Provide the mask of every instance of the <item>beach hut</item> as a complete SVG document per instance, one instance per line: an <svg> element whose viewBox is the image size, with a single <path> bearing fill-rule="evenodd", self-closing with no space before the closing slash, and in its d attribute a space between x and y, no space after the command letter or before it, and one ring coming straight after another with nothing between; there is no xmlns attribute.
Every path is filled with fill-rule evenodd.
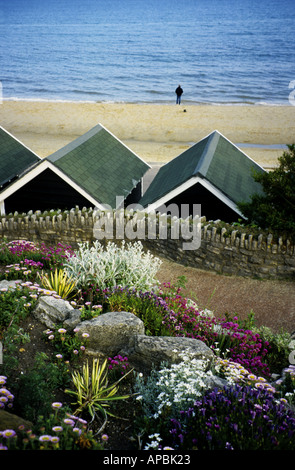
<svg viewBox="0 0 295 470"><path fill-rule="evenodd" d="M176 215L171 208L177 208L179 216L183 218L181 207L185 208L185 214L206 216L207 220L215 220L220 219L224 221L231 222L243 217L237 207L237 203L241 201L249 201L252 194L262 192L261 185L254 180L253 171L261 172L266 171L219 132L216 130L175 158L162 166L147 189L139 203L148 212L154 211L164 213L170 212Z"/></svg>
<svg viewBox="0 0 295 470"><path fill-rule="evenodd" d="M35 160L31 159L7 186L2 188L0 195L1 213L20 212L27 212L31 210L70 209L77 206L82 207L112 208L116 209L119 202L123 206L133 203L138 202L142 195L142 178L150 166L141 159L110 132L99 123L87 132L59 150L45 158L41 159L36 156ZM2 144L1 138L0 145L1 150Z"/></svg>
<svg viewBox="0 0 295 470"><path fill-rule="evenodd" d="M2 127L0 127L0 193L2 192L17 179L28 168L32 166L41 160L39 156L22 143L15 137Z"/></svg>

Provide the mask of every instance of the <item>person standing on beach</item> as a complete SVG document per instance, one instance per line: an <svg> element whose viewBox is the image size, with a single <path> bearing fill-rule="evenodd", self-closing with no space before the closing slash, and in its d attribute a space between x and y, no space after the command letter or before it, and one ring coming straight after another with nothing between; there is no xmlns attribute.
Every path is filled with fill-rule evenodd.
<svg viewBox="0 0 295 470"><path fill-rule="evenodd" d="M176 88L175 92L177 96L176 99L176 104L180 104L181 102L181 97L183 93L183 90L180 85Z"/></svg>

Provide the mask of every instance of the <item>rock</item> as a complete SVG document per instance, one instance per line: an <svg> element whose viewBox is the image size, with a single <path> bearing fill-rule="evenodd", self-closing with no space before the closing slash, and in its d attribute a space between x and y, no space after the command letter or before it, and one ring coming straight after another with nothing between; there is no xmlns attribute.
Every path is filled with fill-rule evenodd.
<svg viewBox="0 0 295 470"><path fill-rule="evenodd" d="M206 386L206 388L211 389L217 388L218 387L220 389L224 388L228 386L228 381L218 376L212 375L208 375L203 379Z"/></svg>
<svg viewBox="0 0 295 470"><path fill-rule="evenodd" d="M83 321L75 327L79 330L78 334L79 336L85 333L89 333L89 339L87 349L92 351L90 352L97 352L104 353L108 355L113 355L118 353L121 349L126 347L128 349L133 342L133 338L137 335L144 335L145 330L143 322L134 314L126 312L109 312L101 315L90 320Z"/></svg>
<svg viewBox="0 0 295 470"><path fill-rule="evenodd" d="M25 429L28 430L32 429L33 424L29 421L23 419L16 415L11 413L4 410L0 410L0 431L3 431L7 429L12 429L16 432L18 430L19 426L24 426Z"/></svg>
<svg viewBox="0 0 295 470"><path fill-rule="evenodd" d="M81 314L80 310L76 309L75 309L71 312L70 310L70 315L63 323L64 327L65 327L68 329L72 329L72 330L77 327L77 326L81 321Z"/></svg>
<svg viewBox="0 0 295 470"><path fill-rule="evenodd" d="M80 337L86 332L89 336L87 350L88 354L97 355L114 355L119 354L128 356L130 363L137 368L148 371L164 362L168 364L180 362L182 353L187 353L193 358L207 360L209 364L214 355L212 350L201 341L192 338L176 337L166 337L146 336L144 323L134 314L127 312L110 312L102 314L90 320L81 321L81 312L74 309L68 301L48 296L41 296L34 311L34 316L42 323L51 329L60 324L67 328L77 329Z"/></svg>
<svg viewBox="0 0 295 470"><path fill-rule="evenodd" d="M129 360L136 368L140 368L144 370L150 370L154 367L159 367L162 362L167 362L168 364L179 363L182 359L181 354L185 353L189 354L191 358L207 360L209 364L214 355L213 351L208 347L202 341L190 338L180 337L158 337L141 335L137 335L133 340L133 345L131 342L129 349L125 348L118 353L122 355L127 355Z"/></svg>
<svg viewBox="0 0 295 470"><path fill-rule="evenodd" d="M11 281L5 280L1 280L0 283L0 290L9 289L14 289L23 281L17 280L9 280Z"/></svg>
<svg viewBox="0 0 295 470"><path fill-rule="evenodd" d="M62 323L68 319L69 319L74 310L73 306L67 301L63 299L58 299L51 296L41 296L39 299L35 309L33 313L36 319L38 319L41 323L45 324L49 328L54 328L58 324Z"/></svg>

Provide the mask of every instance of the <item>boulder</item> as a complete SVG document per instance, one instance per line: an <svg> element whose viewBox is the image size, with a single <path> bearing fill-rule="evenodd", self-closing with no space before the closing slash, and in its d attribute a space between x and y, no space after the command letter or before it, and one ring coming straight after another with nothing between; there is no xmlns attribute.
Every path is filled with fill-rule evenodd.
<svg viewBox="0 0 295 470"><path fill-rule="evenodd" d="M75 309L73 307L68 301L61 299L56 298L52 296L41 296L38 301L36 306L34 310L34 315L36 319L47 326L47 328L54 328L57 324L61 324L71 317Z"/></svg>
<svg viewBox="0 0 295 470"><path fill-rule="evenodd" d="M81 321L81 312L79 309L75 309L69 312L69 317L63 322L63 326L68 329L72 330L76 328L76 327Z"/></svg>
<svg viewBox="0 0 295 470"><path fill-rule="evenodd" d="M32 429L33 425L30 421L25 420L18 416L12 413L8 412L4 410L0 410L0 431L3 431L7 429L12 429L16 432L19 427L19 426L23 426L26 430L28 430Z"/></svg>
<svg viewBox="0 0 295 470"><path fill-rule="evenodd" d="M10 289L14 289L23 281L19 280L1 280L0 283L0 290Z"/></svg>
<svg viewBox="0 0 295 470"><path fill-rule="evenodd" d="M151 370L153 367L158 368L162 362L166 362L167 364L178 363L182 360L181 355L186 352L193 359L202 359L207 360L209 365L215 353L201 341L196 339L181 337L171 337L165 336L159 337L140 335L138 335L133 338L133 342L129 344L129 348L124 348L118 353L122 355L127 355L129 360L136 368L140 368L143 370Z"/></svg>
<svg viewBox="0 0 295 470"><path fill-rule="evenodd" d="M181 354L188 353L192 358L205 359L209 364L213 356L212 350L201 341L192 338L176 337L166 337L146 336L144 324L135 314L127 312L107 312L89 320L81 321L81 312L75 309L68 301L50 296L41 296L33 313L37 319L51 329L61 324L67 328L76 328L80 337L85 333L89 335L87 353L94 355L113 355L120 354L128 357L130 363L138 369L149 371L154 367L158 367L164 362L168 364L176 363L182 361Z"/></svg>
<svg viewBox="0 0 295 470"><path fill-rule="evenodd" d="M103 353L109 355L117 354L123 347L128 349L133 342L136 335L144 335L145 330L143 322L134 314L126 312L109 312L101 315L90 320L86 320L80 323L76 326L79 337L84 333L90 334L89 335L87 350L93 353Z"/></svg>

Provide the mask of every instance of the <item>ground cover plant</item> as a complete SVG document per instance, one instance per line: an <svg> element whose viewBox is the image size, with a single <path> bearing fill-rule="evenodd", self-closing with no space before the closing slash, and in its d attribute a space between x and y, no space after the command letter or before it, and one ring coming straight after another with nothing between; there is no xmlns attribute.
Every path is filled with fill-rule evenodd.
<svg viewBox="0 0 295 470"><path fill-rule="evenodd" d="M0 337L3 347L3 362L0 366L0 409L13 413L31 422L31 428L7 429L0 430L0 445L1 449L98 450L112 448L112 429L118 438L122 430L122 423L127 419L129 432L128 447L136 449L157 449L172 448L177 450L210 449L283 449L294 450L295 367L290 364L290 335L285 332L274 335L267 327L256 328L254 312L243 322L236 316L215 317L182 294L183 279L176 285L156 283L156 269L161 262L145 253L140 245L103 248L97 245L91 247L84 245L76 251L65 245L47 247L26 241L7 242L3 241L0 251L1 279L18 281L14 289L4 287L0 293ZM68 331L61 324L50 330L43 328L40 337L40 349L24 366L22 353L30 344L32 313L40 294L67 298L81 310L81 319L89 319L108 311L128 311L141 318L149 335L181 336L200 339L215 352L214 361L209 364L204 361L195 361L184 355L180 364L170 366L163 364L147 376L132 368L127 357L108 357L102 362L87 363L87 335L79 339L75 331ZM132 275L126 269L126 251L138 268ZM97 276L95 263L99 258L98 254L103 256L100 266L105 266ZM217 388L211 386L213 376L219 379ZM280 373L284 371L279 380L274 380L272 373ZM89 259L94 266L88 278ZM82 264L84 268L82 282L79 277ZM245 408L245 413L240 413L241 405Z"/></svg>

